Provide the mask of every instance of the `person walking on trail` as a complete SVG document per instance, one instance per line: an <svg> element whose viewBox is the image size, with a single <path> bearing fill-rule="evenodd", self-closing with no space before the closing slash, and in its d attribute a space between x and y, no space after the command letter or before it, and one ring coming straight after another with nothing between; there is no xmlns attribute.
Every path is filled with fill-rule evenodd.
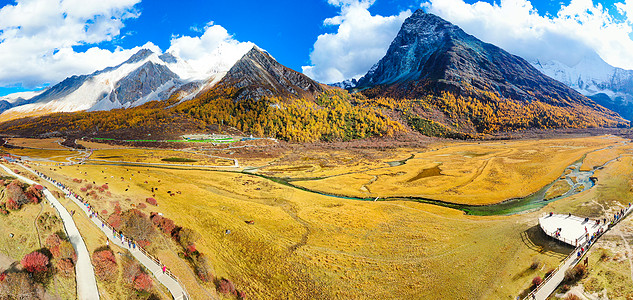
<svg viewBox="0 0 633 300"><path fill-rule="evenodd" d="M165 267L163 264L162 269L163 274L165 274L166 270L166 265Z"/></svg>

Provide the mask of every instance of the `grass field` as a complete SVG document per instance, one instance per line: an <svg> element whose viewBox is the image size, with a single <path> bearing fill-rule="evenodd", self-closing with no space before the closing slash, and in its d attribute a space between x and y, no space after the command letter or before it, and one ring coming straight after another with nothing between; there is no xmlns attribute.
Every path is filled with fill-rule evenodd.
<svg viewBox="0 0 633 300"><path fill-rule="evenodd" d="M202 165L225 166L231 166L234 164L233 160L221 158L216 156L206 155L190 152L170 150L131 149L107 149L103 150L95 150L90 158L94 160L102 160L115 162L122 161L129 162L152 163L180 163L190 165ZM165 159L171 159L166 162Z"/></svg>
<svg viewBox="0 0 633 300"><path fill-rule="evenodd" d="M6 139L9 144L21 147L37 148L48 149L56 149L63 150L68 149L58 144L64 141L60 138L33 139L27 138L10 138Z"/></svg>
<svg viewBox="0 0 633 300"><path fill-rule="evenodd" d="M364 202L320 196L279 185L258 177L231 173L159 169L89 166L58 168L55 176L67 182L74 178L97 179L96 184L108 183L113 194L112 200L119 200L124 209L152 195L151 187L158 188L156 196L160 206L142 209L147 212L159 211L179 224L203 234L197 248L210 256L217 276L229 278L254 299L281 298L316 299L339 298L355 299L370 298L427 298L435 295L460 298L481 298L510 297L529 285L530 276L545 272L528 268L536 257L546 266L554 266L569 250L547 240L536 227L536 217L528 215L509 217L471 217L450 209L408 202ZM198 283L187 275L187 267L166 252L161 260L175 262L169 265L187 285L188 290L197 290ZM112 201L93 202L100 209L113 209ZM167 190L185 192L180 195L168 196ZM255 225L246 225L245 220L255 220ZM110 176L127 179L113 181ZM230 229L232 234L224 235L225 229ZM435 284L438 280L445 283L439 286Z"/></svg>
<svg viewBox="0 0 633 300"><path fill-rule="evenodd" d="M615 137L597 137L593 138L548 140L539 140L449 145L439 149L417 153L403 165L362 172L353 172L349 174L329 177L319 180L292 181L297 185L313 190L332 194L365 198L411 196L428 198L456 203L481 205L497 203L509 199L530 195L561 176L565 168L589 152L617 144L623 140Z"/></svg>
<svg viewBox="0 0 633 300"><path fill-rule="evenodd" d="M136 167L89 164L58 168L40 166L39 170L67 184L77 191L87 183L73 183L73 178L84 179L97 185L108 184L110 196L102 193L90 202L99 210L113 211L116 201L125 210L136 206L149 196L157 199L159 205L140 209L146 213L155 211L201 234L196 248L209 257L216 276L229 278L252 299L513 299L528 287L532 278L556 267L571 250L553 241L541 232L537 220L543 211L550 211L594 217L609 213L609 207L626 204L632 198L633 158L625 150L603 151L591 158L594 165L622 156L594 174L598 179L594 188L574 196L553 202L540 211L509 216L489 217L468 216L459 211L421 203L398 201L358 201L319 195L276 183L261 177L241 173L150 167ZM613 137L439 145L425 151L418 149L338 151L320 155L318 150L284 153L268 160L268 166L258 171L270 175L297 178L334 176L327 179L304 181L321 190L360 191L358 195L387 192L415 195L432 192L457 202L490 203L530 193L560 177L566 167L592 151L619 144L623 140ZM213 286L197 281L190 267L176 255L173 240L157 241L153 250L184 283L194 299L207 299L214 293ZM123 157L145 161L173 157L159 152L148 158L140 150L118 151ZM390 166L384 162L407 160L405 164ZM101 243L97 236L92 243L89 247L97 247Z"/></svg>

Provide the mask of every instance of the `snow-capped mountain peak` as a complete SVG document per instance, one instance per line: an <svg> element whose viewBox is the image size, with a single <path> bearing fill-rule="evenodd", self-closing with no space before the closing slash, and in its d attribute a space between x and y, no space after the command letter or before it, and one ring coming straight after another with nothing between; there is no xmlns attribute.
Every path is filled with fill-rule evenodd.
<svg viewBox="0 0 633 300"><path fill-rule="evenodd" d="M633 71L614 67L605 62L599 55L593 54L582 59L574 65L570 66L564 63L553 60L548 61L534 60L530 63L544 74L557 80L576 90L582 94L591 98L599 104L617 112L624 117L628 119L633 119Z"/></svg>

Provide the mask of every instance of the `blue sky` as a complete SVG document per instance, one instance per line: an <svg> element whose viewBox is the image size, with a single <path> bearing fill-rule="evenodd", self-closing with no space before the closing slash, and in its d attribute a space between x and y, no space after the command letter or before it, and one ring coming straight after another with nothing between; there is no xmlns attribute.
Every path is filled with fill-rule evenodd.
<svg viewBox="0 0 633 300"><path fill-rule="evenodd" d="M226 31L228 35L220 37L226 41L251 42L267 50L281 63L323 82L331 82L359 76L380 59L402 23L415 9L422 8L455 23L484 41L495 43L513 53L533 59L566 59L573 65L575 58L566 57L565 52L595 52L611 64L633 69L633 59L629 59L626 53L633 53L630 39L631 25L626 12L633 16L633 6L625 1L596 1L586 0L548 1L511 0L495 1L453 0L354 0L258 1L254 0L224 1L183 0L178 2L162 0L31 0L0 1L0 96L18 91L33 89L56 83L68 76L86 73L121 62L140 47L150 45L166 52L180 38L199 38L213 25ZM516 28L505 29L509 18L517 18ZM567 17L557 18L557 13L566 7ZM187 50L204 52L212 49L198 47ZM564 34L565 45L557 43ZM526 27L535 29L523 35ZM567 43L575 46L566 50ZM583 20L583 14L592 17Z"/></svg>

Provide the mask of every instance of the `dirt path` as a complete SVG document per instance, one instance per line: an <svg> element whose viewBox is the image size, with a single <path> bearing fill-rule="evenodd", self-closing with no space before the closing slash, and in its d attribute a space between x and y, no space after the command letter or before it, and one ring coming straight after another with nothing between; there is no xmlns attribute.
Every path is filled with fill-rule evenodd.
<svg viewBox="0 0 633 300"><path fill-rule="evenodd" d="M93 268L88 250L82 237L72 217L66 209L53 195L48 189L44 188L43 193L46 198L57 211L64 225L67 235L77 254L77 261L75 267L77 286L77 295L78 299L100 299ZM25 177L17 174L4 165L0 165L5 172L28 184L37 184L36 182Z"/></svg>

